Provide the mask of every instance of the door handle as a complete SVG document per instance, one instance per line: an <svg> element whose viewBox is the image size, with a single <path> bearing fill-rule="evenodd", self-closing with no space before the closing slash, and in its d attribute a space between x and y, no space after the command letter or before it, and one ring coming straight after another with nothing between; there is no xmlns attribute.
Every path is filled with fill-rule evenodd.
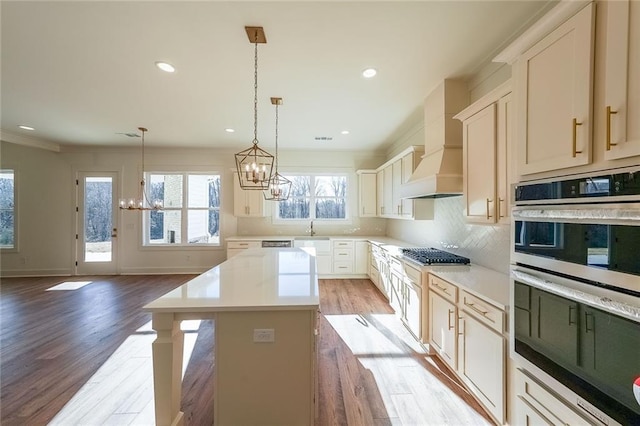
<svg viewBox="0 0 640 426"><path fill-rule="evenodd" d="M117 228L113 228L112 231L111 237L113 238L117 238Z"/></svg>
<svg viewBox="0 0 640 426"><path fill-rule="evenodd" d="M582 154L583 152L582 150L580 151L577 150L577 127L582 125L584 123L580 122L579 121L578 123L576 118L573 119L572 134L572 157L576 157L577 154Z"/></svg>
<svg viewBox="0 0 640 426"><path fill-rule="evenodd" d="M607 106L606 109L606 149L607 151L611 150L611 147L617 145L617 143L612 143L611 140L611 116L618 113L616 112L618 111L612 111L611 106Z"/></svg>
<svg viewBox="0 0 640 426"><path fill-rule="evenodd" d="M489 219L493 216L491 215L490 214L490 206L489 208L490 203L493 203L493 200L489 198L486 198L486 219Z"/></svg>

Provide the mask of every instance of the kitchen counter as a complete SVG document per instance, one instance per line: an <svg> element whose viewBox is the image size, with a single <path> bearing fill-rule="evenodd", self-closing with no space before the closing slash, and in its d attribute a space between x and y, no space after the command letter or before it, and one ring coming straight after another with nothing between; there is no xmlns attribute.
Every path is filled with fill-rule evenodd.
<svg viewBox="0 0 640 426"><path fill-rule="evenodd" d="M215 365L213 372L214 394L214 424L282 424L313 425L315 414L317 323L319 298L315 256L299 249L290 248L248 249L148 304L143 308L152 312L152 327L158 333L153 348L155 418L157 426L184 424L184 412L180 411L181 397L184 339L180 324L182 320L214 319L215 323L213 354Z"/></svg>
<svg viewBox="0 0 640 426"><path fill-rule="evenodd" d="M319 302L318 284L315 268L315 257L299 249L251 249L224 262L143 307L153 312L207 312L257 310L305 309L317 309Z"/></svg>
<svg viewBox="0 0 640 426"><path fill-rule="evenodd" d="M490 302L502 310L508 311L509 301L509 276L478 265L458 265L456 266L433 266L429 267L429 272L443 279L452 283L469 292Z"/></svg>

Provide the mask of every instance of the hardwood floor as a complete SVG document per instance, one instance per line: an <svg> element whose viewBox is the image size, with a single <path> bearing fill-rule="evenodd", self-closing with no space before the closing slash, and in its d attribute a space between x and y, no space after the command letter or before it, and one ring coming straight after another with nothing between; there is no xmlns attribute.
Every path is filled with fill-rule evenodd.
<svg viewBox="0 0 640 426"><path fill-rule="evenodd" d="M154 334L149 325L150 314L141 310L142 306L193 277L186 275L159 276L61 277L3 279L0 288L0 421L1 425L89 424L142 425L153 424L151 349ZM438 360L426 354L395 316L384 298L369 280L320 280L321 308L319 351L319 425L396 425L491 424L487 416ZM188 425L212 424L213 383L210 378L215 367L212 354L214 329L213 321L184 322L186 355L182 407ZM62 281L92 281L78 290L45 291Z"/></svg>

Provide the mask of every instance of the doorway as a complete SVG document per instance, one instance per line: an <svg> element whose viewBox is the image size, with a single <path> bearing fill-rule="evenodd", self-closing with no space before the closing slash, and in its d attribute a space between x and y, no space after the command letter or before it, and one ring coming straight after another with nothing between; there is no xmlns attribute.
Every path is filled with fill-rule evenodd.
<svg viewBox="0 0 640 426"><path fill-rule="evenodd" d="M77 172L77 193L76 275L114 275L118 272L117 264L118 202L117 198L118 178L118 172Z"/></svg>

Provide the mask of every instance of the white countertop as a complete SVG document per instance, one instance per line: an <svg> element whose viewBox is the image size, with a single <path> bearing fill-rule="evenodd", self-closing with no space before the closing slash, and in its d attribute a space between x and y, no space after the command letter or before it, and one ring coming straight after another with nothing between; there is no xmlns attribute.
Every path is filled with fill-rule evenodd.
<svg viewBox="0 0 640 426"><path fill-rule="evenodd" d="M319 305L319 296L315 257L307 252L296 248L278 249L250 249L224 262L146 305L144 309L154 312L206 312L229 311L317 309Z"/></svg>
<svg viewBox="0 0 640 426"><path fill-rule="evenodd" d="M457 266L429 266L429 272L481 298L486 300L501 309L508 310L509 302L509 276L478 265L461 265Z"/></svg>

